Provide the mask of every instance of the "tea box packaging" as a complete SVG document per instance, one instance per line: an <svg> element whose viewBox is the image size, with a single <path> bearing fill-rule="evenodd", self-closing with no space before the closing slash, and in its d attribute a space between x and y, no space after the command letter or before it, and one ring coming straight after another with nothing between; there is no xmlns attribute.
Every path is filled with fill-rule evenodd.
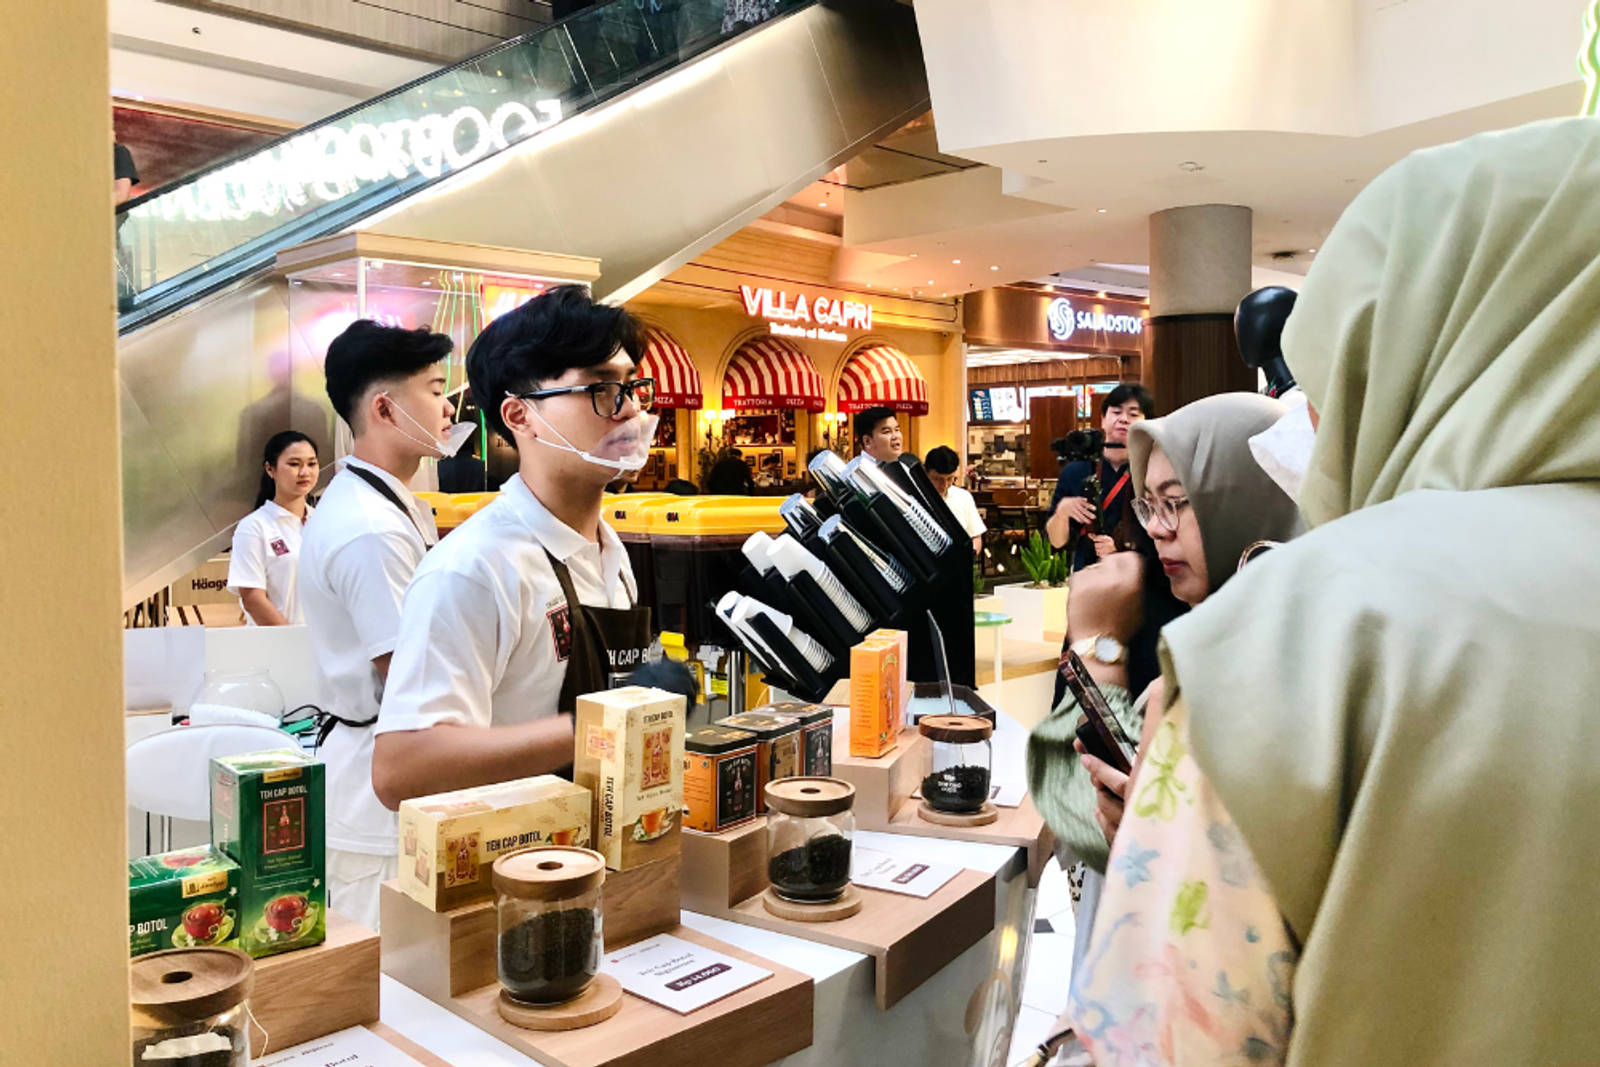
<svg viewBox="0 0 1600 1067"><path fill-rule="evenodd" d="M135 957L157 951L203 947L237 947L240 869L227 855L207 844L197 847L133 859L129 863L129 933L130 955Z"/></svg>
<svg viewBox="0 0 1600 1067"><path fill-rule="evenodd" d="M908 681L909 647L909 640L907 631L890 629L879 629L867 635L866 640L888 641L894 643L897 648L899 669L898 674L898 699L894 731L897 736L905 727L910 702L914 694L914 685Z"/></svg>
<svg viewBox="0 0 1600 1067"><path fill-rule="evenodd" d="M891 639L869 637L852 648L850 659L850 719L849 752L853 758L879 758L896 747L903 704L901 683L903 658L899 642Z"/></svg>
<svg viewBox="0 0 1600 1067"><path fill-rule="evenodd" d="M240 867L239 947L254 958L321 944L326 935L325 800L323 764L298 749L284 749L212 759L210 784L212 844L233 859Z"/></svg>
<svg viewBox="0 0 1600 1067"><path fill-rule="evenodd" d="M603 856L608 868L621 871L673 854L678 848L684 789L683 774L686 697L651 687L630 686L581 696L576 700L574 781L591 792L592 847Z"/></svg>
<svg viewBox="0 0 1600 1067"><path fill-rule="evenodd" d="M685 739L684 783L685 825L698 831L716 833L753 819L757 814L757 755L759 746L757 736L751 732L710 724L690 732Z"/></svg>
<svg viewBox="0 0 1600 1067"><path fill-rule="evenodd" d="M767 782L799 776L803 769L803 727L797 718L772 714L762 711L753 711L719 720L715 725L755 733L758 743L756 788L758 796L764 796Z"/></svg>
<svg viewBox="0 0 1600 1067"><path fill-rule="evenodd" d="M499 855L528 847L549 844L587 846L591 835L590 791L551 774L405 800L399 808L399 889L431 910L443 911L493 898L492 868Z"/></svg>
<svg viewBox="0 0 1600 1067"><path fill-rule="evenodd" d="M786 702L750 709L753 711L794 718L800 722L802 729L802 751L803 769L800 774L810 777L828 777L832 775L832 756L834 725L834 710L826 705Z"/></svg>

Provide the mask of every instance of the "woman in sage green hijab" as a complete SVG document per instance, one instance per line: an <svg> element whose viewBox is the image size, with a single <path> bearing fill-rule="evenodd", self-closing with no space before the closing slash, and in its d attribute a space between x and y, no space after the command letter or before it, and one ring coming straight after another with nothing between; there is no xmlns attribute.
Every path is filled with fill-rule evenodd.
<svg viewBox="0 0 1600 1067"><path fill-rule="evenodd" d="M1099 1064L1590 1064L1599 1046L1600 829L1600 555L1590 545L1600 522L1600 122L1584 119L1540 123L1413 154L1360 194L1321 248L1284 335L1284 353L1320 421L1300 506L1313 531L1247 568L1216 596L1164 631L1165 716L1132 784L1129 814L1118 832L1094 942L1070 1010Z"/></svg>

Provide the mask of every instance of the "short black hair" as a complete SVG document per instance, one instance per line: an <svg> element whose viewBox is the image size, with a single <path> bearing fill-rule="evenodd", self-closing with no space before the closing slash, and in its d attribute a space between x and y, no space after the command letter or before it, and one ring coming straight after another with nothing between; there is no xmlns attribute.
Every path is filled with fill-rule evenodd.
<svg viewBox="0 0 1600 1067"><path fill-rule="evenodd" d="M893 409L883 406L877 406L863 410L854 417L853 424L854 439L857 444L864 438L875 433L881 423L887 419L896 417L896 413Z"/></svg>
<svg viewBox="0 0 1600 1067"><path fill-rule="evenodd" d="M1131 400L1138 403L1142 415L1150 419L1157 415L1152 394L1143 385L1136 383L1121 383L1106 394L1101 403L1101 411L1102 417L1112 407L1124 404Z"/></svg>
<svg viewBox="0 0 1600 1067"><path fill-rule="evenodd" d="M929 450L924 459L924 467L929 471L943 475L954 475L960 468L960 458L953 448L941 445Z"/></svg>
<svg viewBox="0 0 1600 1067"><path fill-rule="evenodd" d="M596 303L584 285L559 285L494 320L481 332L468 350L466 362L471 391L489 425L508 442L516 443L499 412L505 397L531 391L575 368L595 367L609 360L619 347L637 364L642 353L641 330L636 319L623 308Z"/></svg>
<svg viewBox="0 0 1600 1067"><path fill-rule="evenodd" d="M401 381L447 358L453 350L454 342L450 337L422 327L411 329L383 325L369 319L357 319L329 344L324 364L326 392L335 410L356 434L362 430L353 417L361 400L375 384Z"/></svg>

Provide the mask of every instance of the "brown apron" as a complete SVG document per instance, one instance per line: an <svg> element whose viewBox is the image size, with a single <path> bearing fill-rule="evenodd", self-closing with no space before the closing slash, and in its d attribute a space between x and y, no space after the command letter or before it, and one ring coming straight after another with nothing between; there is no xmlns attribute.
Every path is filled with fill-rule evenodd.
<svg viewBox="0 0 1600 1067"><path fill-rule="evenodd" d="M558 701L558 711L575 715L577 696L622 686L631 672L644 662L643 656L653 640L651 611L649 607L609 608L581 604L575 592L567 565L546 551L567 605L564 624L559 614L552 618L552 626L568 626L566 670ZM563 643L559 632L557 638L558 656Z"/></svg>

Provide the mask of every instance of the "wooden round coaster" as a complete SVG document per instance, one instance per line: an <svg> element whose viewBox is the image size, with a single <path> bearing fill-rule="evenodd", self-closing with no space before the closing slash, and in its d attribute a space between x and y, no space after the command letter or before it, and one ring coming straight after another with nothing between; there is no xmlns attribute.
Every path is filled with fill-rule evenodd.
<svg viewBox="0 0 1600 1067"><path fill-rule="evenodd" d="M972 827L994 823L998 818L998 809L990 802L986 801L980 811L969 814L961 814L939 811L923 800L919 805L917 813L921 819L938 825Z"/></svg>
<svg viewBox="0 0 1600 1067"><path fill-rule="evenodd" d="M766 910L777 917L800 922L824 922L842 919L858 913L864 904L864 897L854 885L847 885L840 897L830 902L816 903L806 903L789 900L778 895L771 886L762 894L762 901Z"/></svg>
<svg viewBox="0 0 1600 1067"><path fill-rule="evenodd" d="M582 1028L602 1022L617 1014L622 1005L623 991L619 981L611 975L601 973L584 992L570 1001L544 1006L520 1002L502 988L498 1001L499 1014L507 1021L521 1028L538 1031L558 1031Z"/></svg>

